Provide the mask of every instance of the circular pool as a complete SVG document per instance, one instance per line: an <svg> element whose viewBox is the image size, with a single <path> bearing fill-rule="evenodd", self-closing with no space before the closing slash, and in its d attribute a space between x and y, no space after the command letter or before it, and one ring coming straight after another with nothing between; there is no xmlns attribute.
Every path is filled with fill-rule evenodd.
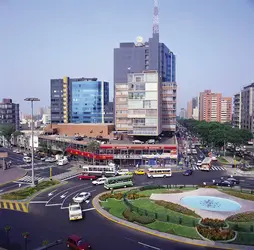
<svg viewBox="0 0 254 250"><path fill-rule="evenodd" d="M241 206L240 204L234 201L228 199L215 197L213 196L189 196L181 199L181 203L191 208L205 210L211 211L224 212L235 211L240 210Z"/></svg>

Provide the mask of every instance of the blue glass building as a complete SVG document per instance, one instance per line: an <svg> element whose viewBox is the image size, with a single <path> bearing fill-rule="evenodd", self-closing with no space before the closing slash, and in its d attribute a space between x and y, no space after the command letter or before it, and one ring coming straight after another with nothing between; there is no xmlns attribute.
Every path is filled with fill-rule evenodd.
<svg viewBox="0 0 254 250"><path fill-rule="evenodd" d="M109 82L99 81L98 82L97 78L72 78L66 77L63 79L51 79L51 109L52 123L113 123L113 111L109 107L113 103L109 103Z"/></svg>

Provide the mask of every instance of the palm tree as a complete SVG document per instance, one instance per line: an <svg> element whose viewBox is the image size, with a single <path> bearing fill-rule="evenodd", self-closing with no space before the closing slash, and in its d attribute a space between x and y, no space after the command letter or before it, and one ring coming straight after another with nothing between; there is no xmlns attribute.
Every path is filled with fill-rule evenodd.
<svg viewBox="0 0 254 250"><path fill-rule="evenodd" d="M86 151L93 153L93 154L98 152L98 151L100 147L100 143L96 141L90 141L87 145L86 149L88 150ZM94 156L93 158L93 166L94 164Z"/></svg>
<svg viewBox="0 0 254 250"><path fill-rule="evenodd" d="M10 226L5 226L4 230L5 230L7 238L7 243L9 249L10 246L10 235L9 235L11 228Z"/></svg>
<svg viewBox="0 0 254 250"><path fill-rule="evenodd" d="M22 233L23 236L25 241L25 250L27 250L27 246L29 233L27 232Z"/></svg>

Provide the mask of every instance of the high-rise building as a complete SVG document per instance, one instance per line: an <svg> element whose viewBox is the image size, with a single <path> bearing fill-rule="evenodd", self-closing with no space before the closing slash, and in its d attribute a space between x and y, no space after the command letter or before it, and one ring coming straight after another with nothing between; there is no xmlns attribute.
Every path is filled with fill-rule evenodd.
<svg viewBox="0 0 254 250"><path fill-rule="evenodd" d="M240 130L241 126L241 93L241 92L234 95L233 106L234 106L233 111L233 125L235 128L239 128Z"/></svg>
<svg viewBox="0 0 254 250"><path fill-rule="evenodd" d="M210 90L204 90L206 91L200 93L199 104L199 120L204 120L208 122L223 122L223 123L232 121L232 98L230 97L222 97L222 93L214 93Z"/></svg>
<svg viewBox="0 0 254 250"><path fill-rule="evenodd" d="M251 84L247 86L242 89L239 97L240 99L240 122L240 126L242 129L246 129L254 133L254 110L253 106L254 102L254 83L251 83Z"/></svg>
<svg viewBox="0 0 254 250"><path fill-rule="evenodd" d="M54 123L104 123L105 107L109 101L109 82L97 81L97 78L73 78L65 77L62 79L51 79L51 122Z"/></svg>
<svg viewBox="0 0 254 250"><path fill-rule="evenodd" d="M192 100L191 100L187 102L187 117L188 119L192 119L193 111L193 105Z"/></svg>
<svg viewBox="0 0 254 250"><path fill-rule="evenodd" d="M13 125L17 131L20 127L19 108L19 104L16 104L12 102L12 99L4 99L3 99L1 104L0 102L0 124L9 125Z"/></svg>
<svg viewBox="0 0 254 250"><path fill-rule="evenodd" d="M164 95L160 98L164 104L163 106L164 120L164 126L162 126L163 130L168 131L175 131L176 125L176 61L174 53L163 43L159 42L158 1L155 1L154 12L153 35L148 41L144 41L142 37L138 37L136 43L132 42L120 43L119 48L114 48L114 88L115 112L119 111L117 107L126 105L124 99L124 95L128 94L128 90L124 89L128 80L127 75L134 73L134 74L152 70L158 72L158 77L159 85L163 86ZM123 126L128 130L128 124L118 124L118 120L116 120L116 130ZM116 94L117 92L119 96L119 88L123 91L122 102ZM126 106L126 110L121 110L128 113L128 107ZM118 116L116 112L114 116ZM168 114L167 118L164 114Z"/></svg>
<svg viewBox="0 0 254 250"><path fill-rule="evenodd" d="M187 117L187 113L186 109L182 108L181 109L179 115L180 119L186 119Z"/></svg>

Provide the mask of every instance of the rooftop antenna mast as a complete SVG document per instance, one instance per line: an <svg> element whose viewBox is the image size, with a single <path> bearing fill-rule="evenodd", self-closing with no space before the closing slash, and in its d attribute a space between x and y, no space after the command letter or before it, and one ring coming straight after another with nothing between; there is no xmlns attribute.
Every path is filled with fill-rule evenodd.
<svg viewBox="0 0 254 250"><path fill-rule="evenodd" d="M154 0L154 7L153 22L153 34L159 34L159 13L158 4L158 0Z"/></svg>

